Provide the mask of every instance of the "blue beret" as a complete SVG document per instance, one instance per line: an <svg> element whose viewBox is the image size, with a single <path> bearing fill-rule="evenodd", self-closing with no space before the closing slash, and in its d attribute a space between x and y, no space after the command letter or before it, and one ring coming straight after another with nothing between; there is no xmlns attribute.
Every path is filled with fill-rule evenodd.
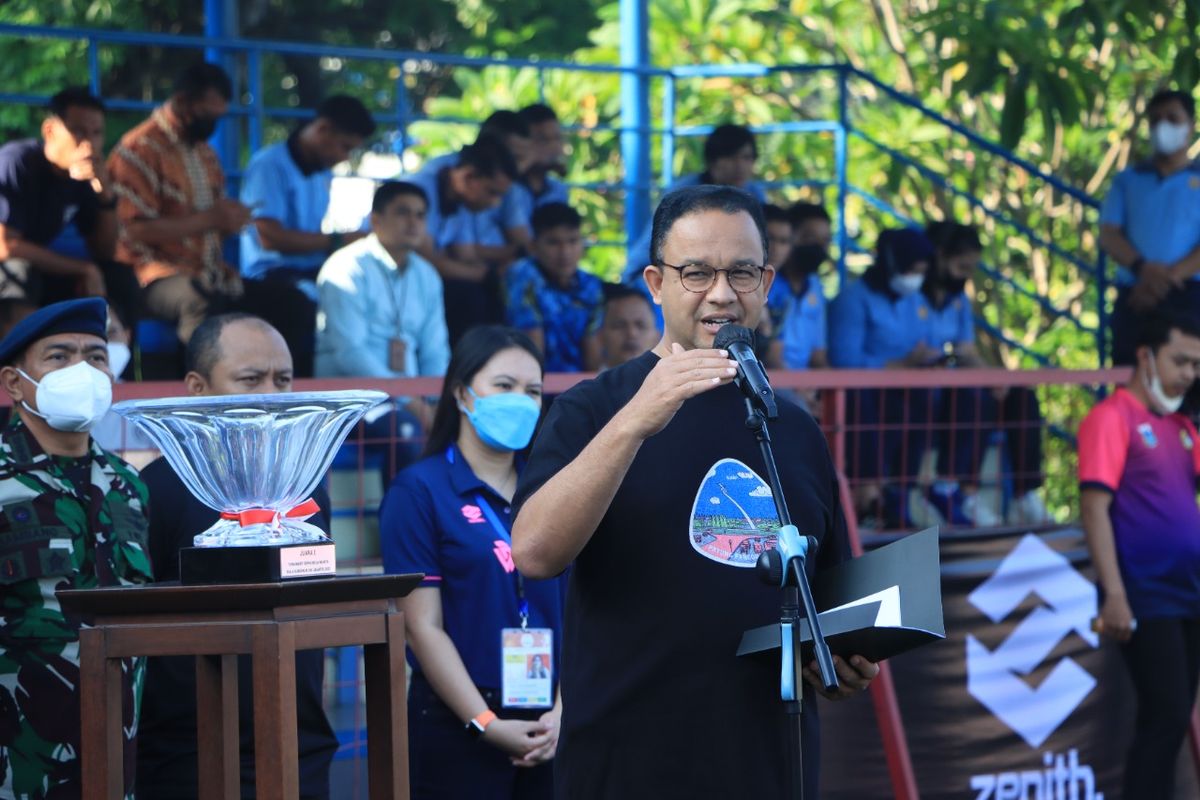
<svg viewBox="0 0 1200 800"><path fill-rule="evenodd" d="M0 365L9 364L18 359L30 345L40 339L57 334L68 333L91 334L107 340L107 327L108 315L107 302L99 296L56 303L40 308L16 324L0 343Z"/></svg>

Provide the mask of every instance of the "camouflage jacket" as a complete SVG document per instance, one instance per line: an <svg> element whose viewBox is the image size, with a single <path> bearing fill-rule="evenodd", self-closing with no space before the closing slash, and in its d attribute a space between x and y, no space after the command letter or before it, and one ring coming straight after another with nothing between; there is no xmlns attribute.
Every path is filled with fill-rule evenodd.
<svg viewBox="0 0 1200 800"><path fill-rule="evenodd" d="M90 453L81 459L47 455L17 415L0 435L0 798L37 798L79 795L78 619L63 616L55 590L141 583L152 581L147 542L147 490L131 466L92 443ZM140 659L125 663L127 779L131 776L132 747L143 668Z"/></svg>
<svg viewBox="0 0 1200 800"><path fill-rule="evenodd" d="M11 639L36 638L76 639L79 621L64 619L54 591L151 582L153 578L148 553L147 490L132 467L92 442L89 456L79 459L47 455L17 415L0 435L0 582L4 595L0 628L0 646Z"/></svg>

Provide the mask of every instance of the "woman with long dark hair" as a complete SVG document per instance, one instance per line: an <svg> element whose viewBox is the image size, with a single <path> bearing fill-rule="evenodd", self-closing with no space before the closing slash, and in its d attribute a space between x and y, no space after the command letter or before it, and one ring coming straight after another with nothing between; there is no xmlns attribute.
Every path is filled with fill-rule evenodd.
<svg viewBox="0 0 1200 800"><path fill-rule="evenodd" d="M379 510L384 568L390 573L425 572L424 582L402 603L413 667L409 704L409 739L413 798L552 798L550 761L555 753L561 707L556 700L564 579L526 580L514 568L511 556L512 501L523 451L531 440L542 406L543 357L526 335L509 328L488 325L467 331L453 352L422 460L396 475Z"/></svg>

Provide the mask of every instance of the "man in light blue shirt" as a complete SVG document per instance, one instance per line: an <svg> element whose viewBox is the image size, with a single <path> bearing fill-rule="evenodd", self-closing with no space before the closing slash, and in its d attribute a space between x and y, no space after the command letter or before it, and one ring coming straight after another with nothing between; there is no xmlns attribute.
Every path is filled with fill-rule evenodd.
<svg viewBox="0 0 1200 800"><path fill-rule="evenodd" d="M766 203L765 187L755 179L757 147L753 132L747 127L734 124L724 124L715 128L705 141L704 148L705 169L701 172L680 177L668 188L668 192L688 186L711 184L731 186L746 191L761 203ZM641 283L641 275L649 257L651 226L648 224L627 251L627 262L622 281L637 288Z"/></svg>
<svg viewBox="0 0 1200 800"><path fill-rule="evenodd" d="M443 375L449 362L450 351L443 307L442 281L433 266L414 251L425 234L426 199L423 192L416 184L388 181L375 192L371 215L371 234L331 255L321 270L317 282L319 305L316 366L318 377L354 377L393 378Z"/></svg>
<svg viewBox="0 0 1200 800"><path fill-rule="evenodd" d="M528 127L531 146L530 164L523 172L521 179L515 188L519 190L519 198L529 219L537 208L552 203L569 204L569 189L567 185L551 176L552 173L565 174L565 142L561 124L554 110L547 105L539 103L523 107L518 114Z"/></svg>
<svg viewBox="0 0 1200 800"><path fill-rule="evenodd" d="M518 174L497 206L478 213L479 252L484 259L500 268L508 267L531 242L530 221L531 209L520 180L534 163L534 153L528 125L518 113L510 110L499 110L492 113L480 126L480 136L490 136L502 143L512 158Z"/></svg>
<svg viewBox="0 0 1200 800"><path fill-rule="evenodd" d="M462 148L453 161L436 159L420 172L406 179L424 191L429 200L427 221L428 235L414 250L433 265L444 281L446 320L452 343L473 325L499 323L503 318L503 307L499 300L499 280L496 267L486 259L480 235L479 212L497 206L517 177L516 164L504 144L492 136L482 135L471 145Z"/></svg>
<svg viewBox="0 0 1200 800"><path fill-rule="evenodd" d="M1188 150L1195 138L1195 101L1189 93L1167 90L1158 92L1146 106L1154 157L1118 173L1103 203L1100 220L1100 244L1109 257L1122 267L1118 272L1119 292L1112 319L1113 344L1112 351L1114 364L1133 363L1137 327L1141 318L1150 312L1200 316L1200 165L1188 158Z"/></svg>
<svg viewBox="0 0 1200 800"><path fill-rule="evenodd" d="M300 290L309 301L291 300L292 294L281 292L295 307L287 310L298 317L295 325L280 325L294 358L296 376L311 376L316 308L315 277L328 254L361 237L362 233L322 233L322 224L329 206L333 167L342 162L376 130L374 120L360 101L346 95L335 95L325 99L317 108L314 117L296 130L284 141L265 147L252 156L243 177L239 200L251 210L253 224L244 228L240 236L240 270L246 278L281 283Z"/></svg>

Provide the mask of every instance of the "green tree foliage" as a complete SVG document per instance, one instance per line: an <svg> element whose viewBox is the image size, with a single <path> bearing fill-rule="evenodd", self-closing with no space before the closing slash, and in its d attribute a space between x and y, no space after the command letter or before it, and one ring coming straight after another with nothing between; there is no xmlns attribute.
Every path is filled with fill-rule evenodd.
<svg viewBox="0 0 1200 800"><path fill-rule="evenodd" d="M1167 0L650 0L651 46L656 66L764 64L774 70L758 77L689 77L676 81L674 160L663 166L664 136L653 136L654 161L661 177L700 169L701 134L687 129L733 119L757 126L838 117L839 82L837 72L787 70L788 65L849 64L1021 157L1069 186L1100 197L1116 172L1146 152L1141 114L1151 93L1165 85L1193 88L1200 77L1195 31L1200 28L1200 4ZM850 139L846 225L853 245L846 255L852 272L864 267L879 229L899 222L868 198L877 198L917 223L950 217L979 225L985 242L985 261L1005 279L982 275L974 282L979 314L1004 336L984 342L994 362L1011 368L1038 364L1028 351L1059 367L1095 367L1098 357L1094 336L1080 329L1100 322L1095 210L923 114L866 79L848 79L847 117L857 134ZM413 164L473 139L473 125L436 123L435 118L477 121L494 109L545 99L570 128L570 181L583 187L574 193L594 240L590 269L611 277L624 266L623 195L610 187L624 175L616 126L621 124L620 81L615 75L499 68L449 70L426 62L271 57L264 62L264 97L272 107L308 106L325 91L350 91L384 114L399 114L397 84L403 82ZM617 2L594 0L549 4L526 0L427 0L417 3L352 0L248 0L239 5L242 31L246 36L406 50L564 59L581 64L616 64L620 45ZM9 0L0 7L0 21L194 33L202 31L201 4L166 0ZM759 167L777 202L804 198L836 203L833 133L763 134ZM8 91L38 93L86 75L86 51L80 43L1 39L0 82ZM160 99L181 53L104 46L100 52L107 96ZM1072 431L1092 399L1086 391L1043 391L1049 421ZM1070 448L1056 439L1047 461L1056 503L1064 510L1072 501ZM0 128L32 131L27 109L0 108ZM653 125L663 128L664 78L651 81ZM291 122L276 120L267 135L281 137Z"/></svg>

